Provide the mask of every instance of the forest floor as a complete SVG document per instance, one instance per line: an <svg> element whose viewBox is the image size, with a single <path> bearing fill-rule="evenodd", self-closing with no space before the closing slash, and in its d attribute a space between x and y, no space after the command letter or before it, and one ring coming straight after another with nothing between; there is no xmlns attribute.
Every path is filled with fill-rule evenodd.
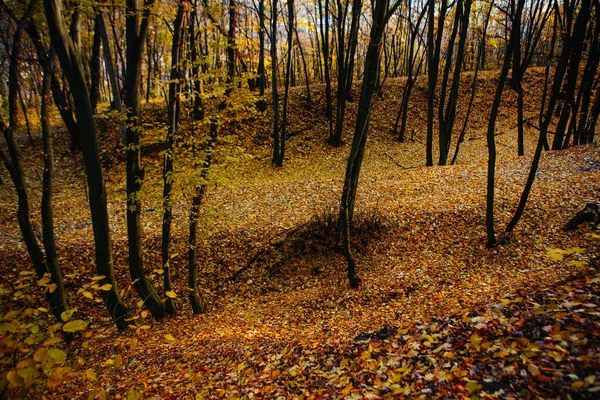
<svg viewBox="0 0 600 400"><path fill-rule="evenodd" d="M493 250L485 247L485 201L487 158L485 131L496 75L486 71L479 84L473 116L456 165L425 167L426 81L418 81L411 104L406 142L400 143L390 136L404 80L387 80L382 97L375 100L356 206L357 227L353 244L362 285L356 291L348 287L343 256L332 249L332 235L357 105L352 102L346 124L345 145L334 150L325 144L323 87L313 87L313 104L306 105L301 87L293 92L288 145L283 169L270 166L269 115L256 115L223 129L200 222L199 273L201 293L209 312L194 317L186 300L186 245L189 205L195 177L185 152L177 159L172 264L179 315L155 323L137 300L128 278L123 157L114 149L119 130L109 123L100 123L118 283L135 317L129 330L117 332L94 292L93 243L81 161L59 140L55 209L57 239L69 302L76 310L73 317L88 322L86 331L75 333L69 346L60 340L61 324L55 324L45 309L41 292L20 239L16 217L16 197L6 170L0 170L0 274L0 347L2 379L49 398L292 398L478 397L483 398L597 398L600 387L600 273L598 262L600 236L587 225L572 233L561 229L588 201L597 201L600 190L600 152L597 144L544 153L525 214L510 238ZM496 227L500 234L513 214L526 179L538 131L526 126L526 157L516 156L516 95L507 86L497 128ZM148 138L144 159L146 174L142 196L146 271L160 289L161 157ZM40 143L31 146L22 141L35 218L39 227ZM535 125L543 71L534 70L525 77L526 117ZM166 123L165 105L156 101L144 107L155 126ZM48 369L39 349L57 350ZM457 126L461 126L467 104L460 102ZM8 397L26 396L24 389L12 388ZM469 88L464 84L460 97L467 100ZM157 127L154 140L159 143L163 131Z"/></svg>

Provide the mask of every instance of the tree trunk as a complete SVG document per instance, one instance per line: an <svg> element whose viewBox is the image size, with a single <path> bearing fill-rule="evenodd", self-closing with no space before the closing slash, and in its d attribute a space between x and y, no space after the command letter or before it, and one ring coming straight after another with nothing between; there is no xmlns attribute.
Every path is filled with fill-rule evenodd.
<svg viewBox="0 0 600 400"><path fill-rule="evenodd" d="M54 68L54 51L51 50L44 73L41 97L41 116L43 151L44 165L42 198L41 202L43 243L45 251L46 266L50 276L51 287L49 291L50 305L51 311L59 322L61 320L61 314L68 309L68 305L65 294L62 276L60 269L54 234L53 211L52 197L53 191L54 167L54 158L51 129L49 121L49 98L50 86Z"/></svg>
<svg viewBox="0 0 600 400"><path fill-rule="evenodd" d="M435 92L437 84L439 67L439 63L445 16L448 8L447 0L442 0L438 17L438 28L436 36L434 28L435 24L435 0L429 0L428 20L427 51L428 83L428 110L427 125L426 148L426 166L433 166L433 133L434 113L435 107L434 103L435 99Z"/></svg>
<svg viewBox="0 0 600 400"><path fill-rule="evenodd" d="M370 39L365 60L364 74L362 83L355 129L351 151L348 159L340 206L338 232L342 242L343 252L347 262L349 283L351 287L355 288L359 286L360 280L356 273L355 262L350 245L350 235L354 206L361 166L366 144L372 100L376 87L379 68L379 62L381 42L388 16L392 14L399 4L399 1L387 12L388 0L376 0L373 16L373 21L370 34Z"/></svg>
<svg viewBox="0 0 600 400"><path fill-rule="evenodd" d="M279 153L279 156L275 165L282 168L284 158L288 119L289 90L292 71L292 58L294 27L294 0L288 0L288 36L287 40L288 44L288 50L286 68L286 72L284 84L284 92L282 116L282 122Z"/></svg>
<svg viewBox="0 0 600 400"><path fill-rule="evenodd" d="M265 55L265 33L266 29L265 24L265 7L264 0L259 0L258 8L259 24L259 55L257 71L257 85L259 88L259 94L260 98L257 103L257 109L262 112L265 111L265 103L264 99L266 84Z"/></svg>
<svg viewBox="0 0 600 400"><path fill-rule="evenodd" d="M166 148L163 161L163 216L161 246L164 291L166 293L172 290L170 260L170 242L172 218L172 203L171 194L174 178L173 163L175 147L175 138L178 132L178 128L180 112L180 104L179 97L181 85L180 81L183 77L182 68L180 64L184 38L186 10L189 6L187 0L180 0L178 5L176 18L174 22L171 52L171 71L169 84L168 105L168 127L166 139ZM166 313L172 315L176 314L176 307L173 298L166 296L165 309Z"/></svg>
<svg viewBox="0 0 600 400"><path fill-rule="evenodd" d="M98 12L95 18L94 32L90 65L90 100L94 112L97 113L97 104L99 100L100 92L100 73L101 75L100 56L101 39L100 26L99 17Z"/></svg>
<svg viewBox="0 0 600 400"><path fill-rule="evenodd" d="M397 136L399 142L404 142L407 119L409 99L417 78L421 70L423 64L422 59L415 71L415 59L414 48L420 26L428 6L427 2L418 17L417 24L413 26L412 21L408 20L410 34L408 50L408 57L406 65L407 75L407 80L403 92L401 100L401 105L395 121L392 133L393 136ZM400 130L398 133L398 125L400 121Z"/></svg>
<svg viewBox="0 0 600 400"><path fill-rule="evenodd" d="M514 46L520 46L520 37L516 35L517 30L513 29L507 47L503 65L490 114L487 133L488 157L487 191L486 206L486 217L487 247L493 247L497 245L494 224L494 200L495 178L495 162L496 156L495 135L495 125L504 87L510 66ZM525 0L511 0L511 6L513 21L520 21L521 16L524 6Z"/></svg>
<svg viewBox="0 0 600 400"><path fill-rule="evenodd" d="M326 115L328 122L328 138L333 136L333 112L332 97L330 63L329 36L329 0L325 0L325 6L323 11L322 0L318 0L318 4L320 17L321 43L322 45L324 76L326 88L325 87L326 99Z"/></svg>
<svg viewBox="0 0 600 400"><path fill-rule="evenodd" d="M563 43L563 48L556 68L552 90L548 106L545 112L545 116L541 122L539 137L538 142L528 177L516 211L505 230L508 234L514 230L523 213L532 187L534 182L542 152L547 139L548 128L551 122L555 107L558 100L567 66L566 60L568 59L571 51L577 51L578 46L569 42ZM582 0L580 7L580 11L575 22L574 28L574 32L581 30L585 31L585 27L589 18L589 12L590 0ZM551 55L554 51L554 38L553 36Z"/></svg>
<svg viewBox="0 0 600 400"><path fill-rule="evenodd" d="M276 165L278 163L280 156L279 116L279 103L277 79L277 21L277 0L273 0L272 3L271 28L271 59L272 81L272 91L273 111L274 115L273 122L273 152L272 163Z"/></svg>
<svg viewBox="0 0 600 400"><path fill-rule="evenodd" d="M559 150L565 147L564 141L566 128L572 113L577 111L573 109L575 105L575 91L580 73L579 68L585 43L585 35L590 14L590 6L591 0L582 0L579 10L579 13L572 33L569 32L567 38L563 46L569 47L570 51L568 58L568 70L563 89L564 95L564 102L556 129L554 139L552 145L552 150ZM577 116L573 114L573 119Z"/></svg>
<svg viewBox="0 0 600 400"><path fill-rule="evenodd" d="M492 1L487 12L483 31L475 65L475 68L468 107L463 125L459 137L457 141L455 151L451 163L453 165L455 164L460 148L461 144L464 140L474 101L476 90L477 80L481 65L481 61L485 50L485 39L490 19L491 12L494 6L494 2Z"/></svg>
<svg viewBox="0 0 600 400"><path fill-rule="evenodd" d="M128 119L126 134L126 156L127 224L129 259L129 269L134 288L155 319L160 321L164 316L164 305L151 283L147 278L144 268L141 232L141 210L140 191L144 176L144 171L141 165L140 140L140 135L142 127L141 120L140 99L142 56L143 46L146 40L149 21L149 8L153 0L146 0L143 10L138 9L137 0L127 0L126 34L127 46L126 53L127 67L125 85L125 105L127 109Z"/></svg>
<svg viewBox="0 0 600 400"><path fill-rule="evenodd" d="M110 315L118 328L123 330L127 325L129 314L120 297L115 280L109 222L106 199L106 193L97 140L95 123L86 82L80 57L68 35L62 15L62 9L60 0L44 0L45 10L52 42L70 86L75 100L75 109L77 116L77 121L81 134L81 144L88 181L89 201L94 234L96 266L97 274L104 277L99 282L100 286L110 284L110 289L102 292L103 300Z"/></svg>

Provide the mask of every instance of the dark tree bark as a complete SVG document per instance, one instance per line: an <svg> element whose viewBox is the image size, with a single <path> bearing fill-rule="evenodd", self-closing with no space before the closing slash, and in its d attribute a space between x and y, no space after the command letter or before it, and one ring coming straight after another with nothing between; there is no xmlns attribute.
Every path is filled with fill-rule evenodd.
<svg viewBox="0 0 600 400"><path fill-rule="evenodd" d="M274 115L273 122L273 152L272 163L276 165L280 157L280 145L279 122L279 100L277 78L277 64L278 60L277 53L277 0L272 0L271 29L271 44L270 48L271 58L271 65L272 81L271 85L272 91L273 111Z"/></svg>
<svg viewBox="0 0 600 400"><path fill-rule="evenodd" d="M303 71L305 78L306 97L306 101L309 105L312 101L310 87L310 83L307 63L306 60L302 44L301 44L297 26L294 24L294 34L295 32L297 46L300 53L302 64Z"/></svg>
<svg viewBox="0 0 600 400"><path fill-rule="evenodd" d="M518 141L518 155L524 156L524 94L522 86L522 79L530 63L543 29L553 7L547 7L543 14L542 11L542 1L538 0L534 5L532 4L533 10L526 26L525 39L525 47L523 55L521 53L521 45L515 46L513 50L513 60L512 83L517 95ZM517 36L522 37L522 20L517 21L513 21L513 28Z"/></svg>
<svg viewBox="0 0 600 400"><path fill-rule="evenodd" d="M96 12L96 21L101 39L105 65L107 70L111 89L112 99L112 107L119 112L123 111L120 86L118 80L117 73L114 64L107 33L104 18L102 11L98 9ZM120 122L121 138L122 142L125 143L126 135L126 124L123 120Z"/></svg>
<svg viewBox="0 0 600 400"><path fill-rule="evenodd" d="M540 117L541 123L539 137L529 174L515 213L505 229L506 233L511 233L514 229L519 221L525 209L531 189L533 185L539 164L549 128L557 101L558 101L567 67L567 60L569 60L571 51L576 51L582 44L573 43L571 40L566 40L563 44L563 48L556 67L550 98L546 109L544 118ZM589 11L591 0L582 0L580 6L580 10L575 21L573 32L584 31L589 19ZM551 53L554 54L554 37L553 37ZM542 105L546 102L542 101Z"/></svg>
<svg viewBox="0 0 600 400"><path fill-rule="evenodd" d="M69 133L71 141L71 149L75 150L79 149L79 129L73 115L73 110L61 85L56 75L52 77L52 83L51 88L54 102ZM41 68L45 68L48 51L45 46L40 33L36 25L31 19L23 20L25 30L28 34L35 49L36 55ZM20 22L10 11L5 5L4 2L0 2L0 6L7 12L16 23Z"/></svg>
<svg viewBox="0 0 600 400"><path fill-rule="evenodd" d="M366 144L372 100L373 95L376 89L379 67L380 47L387 20L399 5L399 1L388 11L389 0L376 0L373 12L373 17L368 48L365 60L364 74L360 94L356 124L351 151L348 159L340 206L338 232L342 245L348 268L348 276L351 287L355 288L359 286L360 280L356 272L355 260L350 247L350 232L359 177Z"/></svg>
<svg viewBox="0 0 600 400"><path fill-rule="evenodd" d="M600 1L595 1L594 14L595 16L588 58L579 87L578 99L576 109L579 114L579 119L576 123L577 115L575 112L572 119L573 124L577 123L576 127L574 126L570 129L569 134L573 131L574 145L591 143L588 138L588 128L596 125L597 115L594 119L593 113L590 113L591 100L594 89L600 57ZM563 145L568 145L568 137ZM596 91L597 95L600 94L600 91Z"/></svg>
<svg viewBox="0 0 600 400"><path fill-rule="evenodd" d="M126 132L126 163L127 175L126 179L127 195L127 224L129 255L129 269L134 288L155 319L159 320L164 317L165 307L156 291L147 277L144 269L140 218L141 210L140 191L144 176L144 171L141 165L140 140L140 135L142 127L141 120L140 98L143 45L146 41L150 14L149 8L154 0L145 0L143 9L139 9L138 0L127 0L126 33L127 48L126 53L127 67L125 83L125 105L127 109L128 121Z"/></svg>
<svg viewBox="0 0 600 400"><path fill-rule="evenodd" d="M202 121L204 118L204 109L201 94L201 82L199 77L200 69L199 63L197 62L198 54L198 50L196 44L196 34L195 30L197 14L197 0L194 0L194 4L192 9L189 33L190 61L192 66L191 71L191 75L193 90L193 112L192 116L194 121Z"/></svg>
<svg viewBox="0 0 600 400"><path fill-rule="evenodd" d="M450 149L452 135L456 114L456 110L460 80L465 50L465 43L467 38L472 0L459 0L455 17L455 26L460 25L459 40L453 74L451 89L446 103L446 92L452 56L454 39L451 38L448 48L448 53L442 86L442 93L440 98L439 111L439 142L440 146L439 165L446 165ZM452 37L458 30L454 28Z"/></svg>
<svg viewBox="0 0 600 400"><path fill-rule="evenodd" d="M435 0L429 0L428 20L427 51L428 83L428 108L426 146L426 166L433 166L433 133L434 113L435 107L434 103L435 99L435 92L437 84L439 68L439 64L441 49L441 44L443 33L445 17L448 9L448 4L447 0L441 0L440 8L437 22L438 26L437 33L435 31Z"/></svg>
<svg viewBox="0 0 600 400"><path fill-rule="evenodd" d="M494 224L494 202L495 180L495 165L496 155L495 136L495 126L504 87L509 70L514 46L520 46L520 37L516 35L517 30L513 29L507 46L504 61L490 114L487 132L488 158L487 190L486 205L486 219L487 247L493 247L497 245ZM520 21L525 1L526 0L511 0L512 21Z"/></svg>
<svg viewBox="0 0 600 400"><path fill-rule="evenodd" d="M54 71L54 51L51 50L44 73L41 97L41 116L43 151L44 164L43 181L43 187L41 204L42 218L42 231L45 254L46 265L50 278L51 285L54 285L49 296L50 300L51 310L57 320L61 321L61 314L68 309L68 304L66 299L61 271L59 267L59 262L54 234L53 211L52 195L53 191L54 167L54 159L51 128L49 121L49 105L50 101L49 97L51 81Z"/></svg>
<svg viewBox="0 0 600 400"><path fill-rule="evenodd" d="M169 84L168 105L168 127L166 139L166 148L163 160L163 215L161 245L163 276L163 284L165 293L172 290L170 260L170 244L172 217L172 204L171 195L174 176L173 163L175 148L175 138L178 132L180 109L179 95L181 86L181 80L184 76L181 64L181 56L184 43L186 18L187 10L190 6L187 0L180 0L178 5L176 18L174 22L171 52L171 71ZM167 296L165 306L166 313L172 315L176 314L176 306L172 297Z"/></svg>
<svg viewBox="0 0 600 400"><path fill-rule="evenodd" d="M286 67L286 71L284 83L284 92L282 116L282 121L281 134L279 144L278 158L275 164L278 168L283 166L288 120L289 89L292 72L292 56L293 46L294 24L294 0L288 0L287 4L288 6L288 35L287 39L288 49Z"/></svg>
<svg viewBox="0 0 600 400"><path fill-rule="evenodd" d="M332 99L331 76L330 68L331 64L331 61L329 45L329 31L330 33L329 24L329 0L325 0L325 5L323 10L322 0L318 0L319 16L319 20L321 35L321 41L324 73L326 100L326 115L328 122L328 137L332 137L333 133L333 110Z"/></svg>
<svg viewBox="0 0 600 400"><path fill-rule="evenodd" d="M465 118L459 137L457 141L455 151L451 163L453 165L455 164L460 148L466 134L467 128L475 98L478 75L481 67L481 61L485 52L485 46L487 31L489 24L491 12L494 6L494 2L492 1L489 7L484 24L484 27L475 65L475 69L474 73L469 102Z"/></svg>
<svg viewBox="0 0 600 400"><path fill-rule="evenodd" d="M95 123L86 82L80 57L66 31L66 27L62 15L62 8L60 0L44 0L46 17L50 31L50 36L63 70L71 87L72 94L75 100L75 108L78 125L81 129L81 144L88 181L89 201L94 234L96 264L97 274L105 277L98 281L100 285L110 284L110 289L102 292L103 299L108 312L119 329L124 329L127 325L128 312L121 300L115 280L109 222L107 208L105 187L99 152Z"/></svg>
<svg viewBox="0 0 600 400"><path fill-rule="evenodd" d="M410 95L423 65L423 57L415 69L415 43L417 39L421 23L423 21L428 5L427 3L426 3L417 20L416 24L413 24L409 14L408 22L409 28L409 41L407 63L406 61L407 79L406 84L403 91L400 108L395 121L392 131L392 135L397 136L399 142L404 142L407 120ZM398 126L400 122L400 130L398 133Z"/></svg>
<svg viewBox="0 0 600 400"><path fill-rule="evenodd" d="M555 130L555 134L552 146L552 150L559 150L565 147L564 142L567 126L572 114L576 117L574 114L575 102L575 94L577 83L580 73L580 64L585 43L585 36L587 29L587 25L591 13L590 6L591 0L582 0L579 10L578 17L572 32L567 32L567 38L565 38L563 46L570 48L568 59L568 68L563 89L564 99L558 123ZM584 13L585 17L579 18ZM570 6L575 8L574 3Z"/></svg>
<svg viewBox="0 0 600 400"><path fill-rule="evenodd" d="M92 47L92 51L90 63L90 94L92 107L95 113L97 112L97 105L100 95L100 78L101 70L100 59L101 37L99 17L97 13L95 18L94 33Z"/></svg>
<svg viewBox="0 0 600 400"><path fill-rule="evenodd" d="M353 0L351 25L348 37L346 37L346 16L348 9L348 2L344 5L338 0L337 30L338 42L337 50L338 64L337 101L335 128L332 135L329 139L329 143L334 147L338 147L342 145L343 131L345 116L347 96L351 88L352 80L350 76L353 72L358 33L358 26L362 5L362 0Z"/></svg>
<svg viewBox="0 0 600 400"><path fill-rule="evenodd" d="M257 103L257 107L260 112L265 111L265 103L264 99L266 84L265 55L265 33L266 29L265 24L265 7L264 0L259 0L258 8L259 26L259 55L257 71L257 77L256 84L259 89L259 94L260 98Z"/></svg>

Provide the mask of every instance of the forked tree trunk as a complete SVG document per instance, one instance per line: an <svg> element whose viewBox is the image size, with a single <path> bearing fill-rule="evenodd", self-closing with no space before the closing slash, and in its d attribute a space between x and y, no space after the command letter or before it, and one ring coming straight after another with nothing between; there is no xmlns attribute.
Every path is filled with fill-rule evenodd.
<svg viewBox="0 0 600 400"><path fill-rule="evenodd" d="M460 148L460 146L464 140L467 131L467 127L470 117L476 92L477 80L483 55L485 51L485 38L489 24L491 12L494 6L494 1L492 1L487 12L481 41L479 47L476 61L475 68L469 101L469 103L463 125L457 141L455 151L451 163L453 165L455 164Z"/></svg>
<svg viewBox="0 0 600 400"><path fill-rule="evenodd" d="M89 201L94 234L96 266L97 274L104 277L98 281L101 286L107 285L109 289L101 292L107 310L118 328L123 330L127 325L129 314L120 297L115 279L105 187L99 151L94 118L80 57L68 35L62 13L61 0L44 0L46 17L50 31L50 37L70 86L75 102L77 121L81 134L81 144L88 181Z"/></svg>

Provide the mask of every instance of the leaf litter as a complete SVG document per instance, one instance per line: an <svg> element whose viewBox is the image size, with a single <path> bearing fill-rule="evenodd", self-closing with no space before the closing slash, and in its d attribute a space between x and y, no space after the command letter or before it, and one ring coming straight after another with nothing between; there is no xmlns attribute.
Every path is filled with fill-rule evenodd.
<svg viewBox="0 0 600 400"><path fill-rule="evenodd" d="M485 140L481 140L485 118L476 114L470 131L473 139L464 144L458 166L421 168L424 147L417 117L420 104L411 106L416 141L400 145L386 133L397 105L393 96L375 102L372 127L357 202L357 214L374 223L355 235L358 266L363 283L358 291L347 288L343 258L329 247L331 232L325 229L328 209L335 213L349 144L334 150L323 144L326 125L313 123L290 140L287 165L281 170L269 167L269 146L246 145L250 155L230 170L225 164L219 167L229 184L210 186L203 212L199 273L201 291L210 312L192 318L185 296L186 252L185 243L188 196L182 188L174 202L174 256L171 262L175 287L166 295L177 301L180 315L156 324L140 306L127 279L121 165L111 166L107 177L118 283L136 318L127 332L117 333L102 308L93 269L92 240L83 182L74 181L65 168L57 186L57 236L69 301L79 310L59 329L74 334L70 346L52 339L46 358L62 361L60 350L68 355L63 366L71 369L48 377L41 389L47 398L161 397L248 398L304 397L308 398L475 397L483 398L596 397L600 386L598 347L598 235L587 226L569 234L561 231L563 224L600 190L597 172L581 168L600 161L599 149L593 145L545 154L524 218L508 242L495 249L485 249ZM30 264L19 242L14 212L14 194L9 192L3 199L1 259L0 270L9 277L0 288L3 320L8 325L24 310L40 327L53 326L33 277L22 269ZM497 219L499 229L509 221L528 172L529 157L516 157L511 93L505 103L505 134L498 136ZM150 158L143 197L147 212L143 215L146 268L157 288L160 284L160 210L160 163ZM2 375L17 379L10 356L26 361L36 351L33 345L15 348L2 344ZM537 132L529 130L525 141L531 155ZM258 138L269 125L262 121L254 133ZM351 110L345 138L349 138L353 115ZM31 333L31 325L19 338L25 342ZM36 168L34 156L27 158L31 171ZM483 95L477 110L487 110ZM398 163L418 168L399 169Z"/></svg>

